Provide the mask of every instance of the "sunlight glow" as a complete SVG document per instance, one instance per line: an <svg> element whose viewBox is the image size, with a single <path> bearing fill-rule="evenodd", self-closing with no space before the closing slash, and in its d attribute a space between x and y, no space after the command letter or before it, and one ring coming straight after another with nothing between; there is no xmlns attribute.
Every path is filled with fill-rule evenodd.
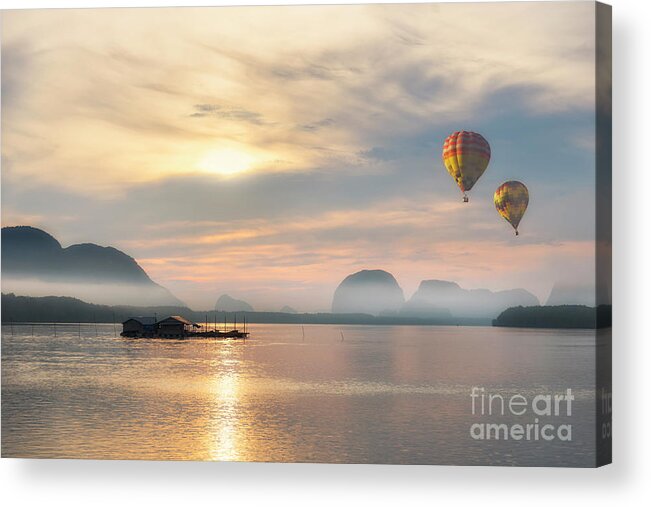
<svg viewBox="0 0 651 507"><path fill-rule="evenodd" d="M209 152L198 162L198 168L205 172L225 176L232 176L246 172L252 169L261 159L254 154L241 149L231 148L221 148Z"/></svg>

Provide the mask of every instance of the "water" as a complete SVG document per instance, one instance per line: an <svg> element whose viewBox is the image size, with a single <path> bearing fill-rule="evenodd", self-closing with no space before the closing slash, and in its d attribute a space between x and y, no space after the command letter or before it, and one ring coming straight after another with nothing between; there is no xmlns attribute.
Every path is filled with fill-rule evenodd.
<svg viewBox="0 0 651 507"><path fill-rule="evenodd" d="M305 339L299 325L250 325L250 340L137 340L115 337L113 325L56 325L35 325L3 325L2 344L2 457L22 457L313 462L568 466L594 466L594 330L533 330L478 327L356 326L305 326ZM570 387L575 397L572 417L549 418L555 424L572 423L572 441L481 441L470 438L470 424L489 420L471 412L471 386L483 386L487 393L521 394L529 399L537 394L562 393ZM533 422L533 413L520 418L507 414L494 416L489 422Z"/></svg>

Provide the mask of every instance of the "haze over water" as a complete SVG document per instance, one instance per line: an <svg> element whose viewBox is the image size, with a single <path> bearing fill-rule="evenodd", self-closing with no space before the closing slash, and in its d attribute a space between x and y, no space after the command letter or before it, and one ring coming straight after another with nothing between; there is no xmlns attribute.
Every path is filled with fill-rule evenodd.
<svg viewBox="0 0 651 507"><path fill-rule="evenodd" d="M594 462L594 330L532 330L477 327L361 326L305 326L305 339L300 325L251 325L252 338L246 341L204 340L137 340L115 337L113 324L58 325L49 326L31 325L2 326L2 457L22 457L252 461L592 466ZM573 442L513 441L474 441L468 433L471 423L484 421L471 413L470 393L473 385L504 395L562 393L570 387L575 397L572 417L549 422L573 424ZM498 418L486 422L528 423L534 418Z"/></svg>

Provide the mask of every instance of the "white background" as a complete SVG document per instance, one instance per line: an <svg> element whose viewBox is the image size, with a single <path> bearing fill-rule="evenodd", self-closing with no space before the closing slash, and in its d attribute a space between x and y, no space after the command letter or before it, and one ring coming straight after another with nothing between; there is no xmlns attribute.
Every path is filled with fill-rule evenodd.
<svg viewBox="0 0 651 507"><path fill-rule="evenodd" d="M651 163L650 107L651 2L647 0L613 0L614 74L614 360L614 464L597 470L464 467L388 466L220 463L116 462L48 460L0 460L0 500L6 505L177 505L218 504L245 505L326 505L341 504L409 506L413 505L544 506L589 505L651 505L651 333L648 321L651 304L649 295L651 254L649 250L649 211ZM260 4L343 3L330 1L189 1L141 0L116 2L88 0L66 1L0 1L0 8L91 7Z"/></svg>

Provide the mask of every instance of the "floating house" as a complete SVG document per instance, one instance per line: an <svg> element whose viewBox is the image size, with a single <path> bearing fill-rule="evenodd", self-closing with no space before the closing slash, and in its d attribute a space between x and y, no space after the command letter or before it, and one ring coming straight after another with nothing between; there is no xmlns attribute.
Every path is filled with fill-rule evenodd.
<svg viewBox="0 0 651 507"><path fill-rule="evenodd" d="M170 316L157 321L155 317L132 317L123 322L123 330L120 336L132 338L172 338L176 339L192 337L219 338L247 338L249 333L246 332L246 321L244 321L244 331L240 331L234 327L234 329L227 331L218 331L216 327L212 330L208 330L208 324L203 332L200 325L184 318L180 316Z"/></svg>
<svg viewBox="0 0 651 507"><path fill-rule="evenodd" d="M123 322L123 329L122 336L131 337L152 337L156 335L156 321L155 317L141 317L133 317Z"/></svg>
<svg viewBox="0 0 651 507"><path fill-rule="evenodd" d="M176 338L188 336L201 326L180 316L170 316L156 323L157 326L158 336L162 338Z"/></svg>

